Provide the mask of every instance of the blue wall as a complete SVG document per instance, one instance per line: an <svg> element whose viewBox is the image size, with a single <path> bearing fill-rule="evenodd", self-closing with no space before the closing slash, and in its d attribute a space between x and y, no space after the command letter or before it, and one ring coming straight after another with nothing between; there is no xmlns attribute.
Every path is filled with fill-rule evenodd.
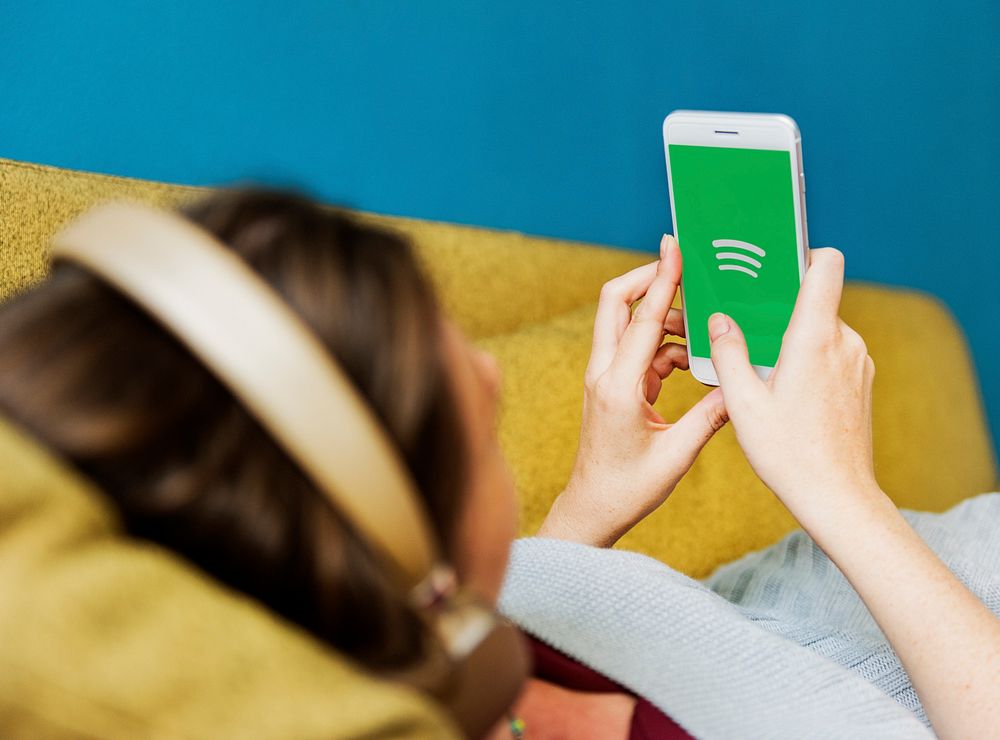
<svg viewBox="0 0 1000 740"><path fill-rule="evenodd" d="M0 156L110 173L188 183L220 183L247 176L303 186L324 197L376 211L519 229L524 231L650 249L670 226L659 127L664 114L677 107L787 112L797 119L804 136L811 241L843 248L851 277L913 286L938 294L959 317L973 345L994 429L1000 429L1000 293L994 285L1000 259L993 228L1000 205L1000 4L996 0L820 3L799 1L646 3L536 2L197 2L24 3L0 9ZM929 342L923 372L946 362Z"/></svg>

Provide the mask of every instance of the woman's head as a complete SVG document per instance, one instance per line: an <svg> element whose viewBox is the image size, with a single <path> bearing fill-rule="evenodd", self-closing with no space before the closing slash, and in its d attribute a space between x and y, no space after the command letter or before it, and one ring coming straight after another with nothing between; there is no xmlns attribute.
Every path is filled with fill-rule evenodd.
<svg viewBox="0 0 1000 740"><path fill-rule="evenodd" d="M93 479L116 502L130 531L180 551L221 580L250 594L352 655L376 666L403 665L420 653L420 625L364 543L233 397L185 348L120 294L70 265L58 265L48 281L0 309L0 407ZM444 550L456 563L468 584L489 598L496 594L512 527L511 490L494 437L496 372L489 361L475 352L442 316L405 240L289 195L250 191L224 193L187 209L187 216L232 248L276 290L314 331L349 375L397 445L423 497Z"/></svg>

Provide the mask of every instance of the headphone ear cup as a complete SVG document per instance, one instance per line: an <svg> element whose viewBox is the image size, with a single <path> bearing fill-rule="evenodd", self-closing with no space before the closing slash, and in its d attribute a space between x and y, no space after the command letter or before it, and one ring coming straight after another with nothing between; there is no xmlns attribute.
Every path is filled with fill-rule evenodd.
<svg viewBox="0 0 1000 740"><path fill-rule="evenodd" d="M512 624L498 620L495 626L475 648L455 667L449 691L440 698L468 737L481 738L511 709L522 689L531 669L529 654L523 636Z"/></svg>
<svg viewBox="0 0 1000 740"><path fill-rule="evenodd" d="M492 609L467 594L460 593L421 611L433 638L424 659L417 665L388 677L409 685L430 695L443 705L467 737L478 738L488 733L512 706L520 693L531 671L530 655L524 637L514 625L498 616Z"/></svg>

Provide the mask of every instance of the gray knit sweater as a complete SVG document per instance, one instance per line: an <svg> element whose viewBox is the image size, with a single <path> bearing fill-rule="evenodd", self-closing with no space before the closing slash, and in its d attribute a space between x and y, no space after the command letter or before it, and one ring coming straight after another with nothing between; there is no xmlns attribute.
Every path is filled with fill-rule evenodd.
<svg viewBox="0 0 1000 740"><path fill-rule="evenodd" d="M797 530L775 545L722 567L705 581L695 581L650 558L625 551L599 549L561 541L532 538L516 542L500 602L500 610L532 634L651 701L693 735L706 738L932 738L924 712L904 670L859 597L840 572L804 532ZM1000 616L1000 494L986 494L965 501L944 514L902 512L911 525L962 581Z"/></svg>

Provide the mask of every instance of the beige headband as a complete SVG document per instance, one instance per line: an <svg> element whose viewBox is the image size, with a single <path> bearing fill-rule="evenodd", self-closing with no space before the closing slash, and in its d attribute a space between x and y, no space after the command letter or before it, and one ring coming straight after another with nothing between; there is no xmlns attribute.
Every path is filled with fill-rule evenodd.
<svg viewBox="0 0 1000 740"><path fill-rule="evenodd" d="M60 232L53 241L53 257L74 261L104 279L145 309L185 344L236 396L339 510L388 561L401 586L411 591L428 576L439 555L425 509L394 445L344 372L294 311L238 256L190 221L169 213L131 204L111 203L92 210ZM164 389L164 403L169 403L169 389Z"/></svg>

